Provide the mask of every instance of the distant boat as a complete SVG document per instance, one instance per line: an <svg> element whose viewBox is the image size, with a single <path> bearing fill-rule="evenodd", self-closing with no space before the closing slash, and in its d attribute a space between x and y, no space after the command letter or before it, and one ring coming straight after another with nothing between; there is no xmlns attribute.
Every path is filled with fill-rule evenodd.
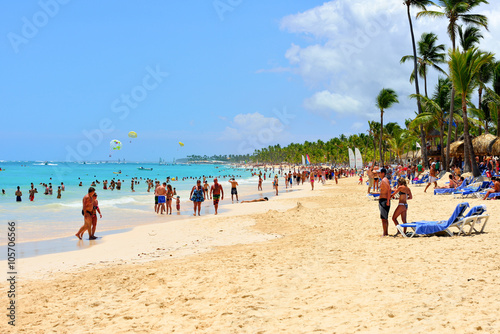
<svg viewBox="0 0 500 334"><path fill-rule="evenodd" d="M47 165L48 165L48 161L46 161L42 164Z"/></svg>
<svg viewBox="0 0 500 334"><path fill-rule="evenodd" d="M112 172L115 174L121 174L121 170L117 171L119 172Z"/></svg>
<svg viewBox="0 0 500 334"><path fill-rule="evenodd" d="M136 169L141 170L145 170L152 171L153 169L154 168L149 168L139 167Z"/></svg>

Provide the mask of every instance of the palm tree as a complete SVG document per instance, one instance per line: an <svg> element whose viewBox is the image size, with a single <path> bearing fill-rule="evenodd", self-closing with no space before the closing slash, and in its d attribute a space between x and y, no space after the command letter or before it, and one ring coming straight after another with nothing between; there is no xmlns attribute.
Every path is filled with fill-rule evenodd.
<svg viewBox="0 0 500 334"><path fill-rule="evenodd" d="M444 139L445 117L447 108L449 108L450 99L451 83L449 79L440 77L436 86L432 99L427 97L421 96L424 112L421 114L416 116L414 120L410 123L410 128L415 128L418 126L423 126L426 128L438 128L440 132L441 154L441 161L444 161L444 146L443 148ZM414 95L411 95L410 98L418 98Z"/></svg>
<svg viewBox="0 0 500 334"><path fill-rule="evenodd" d="M445 71L437 65L445 62L445 48L444 44L436 45L438 38L436 34L432 33L423 33L418 43L418 52L419 56L417 60L418 66L418 75L424 79L425 96L428 97L427 88L427 79L428 67L432 67L445 75ZM413 60L413 55L403 56L400 62L404 63L409 60ZM412 83L415 79L415 72L412 72L410 79Z"/></svg>
<svg viewBox="0 0 500 334"><path fill-rule="evenodd" d="M407 14L410 28L412 43L413 54L414 68L414 73L418 73L417 54L416 45L411 14L411 7L416 7L422 10L422 11L426 11L426 6L435 5L433 1L427 0L404 0L404 5L408 6L407 7ZM415 77L415 88L416 94L420 95L419 83L417 75ZM422 128L420 130L420 134L422 145L425 145L425 134ZM422 113L420 99L417 99L418 114ZM424 163L427 163L427 154L426 150L422 150L423 154Z"/></svg>
<svg viewBox="0 0 500 334"><path fill-rule="evenodd" d="M377 139L380 133L380 123L379 123L375 121L368 121L369 126L369 130L368 131L373 140L373 161L375 161L376 157L375 159L377 148L376 150Z"/></svg>
<svg viewBox="0 0 500 334"><path fill-rule="evenodd" d="M488 4L488 0L438 0L444 12L431 11L425 10L417 14L417 18L424 16L439 18L447 18L449 22L447 29L448 33L452 42L452 51L456 51L456 36L458 28L458 21L462 21L471 26L482 27L488 29L488 21L486 16L478 14L469 14L473 9L482 4ZM452 124L453 118L455 94L455 87L452 87L449 120L449 124ZM448 142L446 156L446 169L449 169L449 151L452 127L449 125L448 132Z"/></svg>
<svg viewBox="0 0 500 334"><path fill-rule="evenodd" d="M479 40L484 37L481 33L479 28L472 26L467 26L465 30L463 30L462 26L459 26L458 29L460 44L464 52L476 46L476 44L479 44Z"/></svg>
<svg viewBox="0 0 500 334"><path fill-rule="evenodd" d="M376 99L376 107L380 109L381 116L380 129L379 147L380 161L382 166L384 161L383 159L382 148L383 126L383 116L385 109L391 108L394 103L399 103L397 94L394 90L385 88L381 90Z"/></svg>
<svg viewBox="0 0 500 334"><path fill-rule="evenodd" d="M450 59L449 63L450 69L450 77L457 94L461 95L464 127L464 149L465 171L472 171L475 177L481 175L474 158L473 160L473 149L469 133L469 126L467 110L468 97L478 85L476 78L478 73L485 64L492 61L493 55L489 53L484 53L475 48L474 48L462 53L459 51L450 51Z"/></svg>

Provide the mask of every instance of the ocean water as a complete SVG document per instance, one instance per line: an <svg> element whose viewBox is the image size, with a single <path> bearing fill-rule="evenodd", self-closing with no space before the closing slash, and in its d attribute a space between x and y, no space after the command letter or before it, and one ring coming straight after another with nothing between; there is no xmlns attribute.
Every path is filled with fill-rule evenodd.
<svg viewBox="0 0 500 334"><path fill-rule="evenodd" d="M17 222L17 242L23 242L73 236L84 221L81 214L82 199L93 181L97 180L101 182L95 186L98 196L99 206L104 218L98 221L98 230L123 229L138 225L165 221L166 216L157 216L154 212L154 190L148 193L146 179L165 181L168 176L177 180L170 182L181 198L182 215L191 215L193 203L189 201L189 194L197 179L201 179L205 175L210 185L216 176L222 184L229 198L230 191L229 178L235 177L240 185L257 185L258 177L252 177L250 170L227 165L162 165L151 163L95 163L31 162L0 162L0 189L5 189L6 195L0 194L0 245L6 243L7 222L13 220ZM103 190L102 181L108 179L108 188L111 179L123 181L121 190ZM29 191L31 182L38 190L33 202L29 202ZM44 195L45 190L41 183L52 183L53 195ZM66 188L61 199L57 199L57 187L63 182ZM22 202L16 202L15 192L18 185L23 193ZM131 191L130 185L132 177L137 177L140 183L134 186L135 192ZM138 170L139 167L152 168L152 171ZM78 186L81 181L84 186Z"/></svg>

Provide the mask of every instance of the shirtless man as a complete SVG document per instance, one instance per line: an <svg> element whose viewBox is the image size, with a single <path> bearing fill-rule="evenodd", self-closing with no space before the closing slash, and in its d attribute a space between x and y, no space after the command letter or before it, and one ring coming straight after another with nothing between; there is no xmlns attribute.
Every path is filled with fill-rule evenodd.
<svg viewBox="0 0 500 334"><path fill-rule="evenodd" d="M388 236L388 219L390 208L391 190L390 183L386 176L386 169L382 168L378 173L380 178L382 178L380 189L379 206L380 213L380 217L382 222L383 230L383 236Z"/></svg>
<svg viewBox="0 0 500 334"><path fill-rule="evenodd" d="M372 162L372 164L367 171L367 175L369 179L368 191L366 192L369 194L371 190L371 189L374 185L374 171L373 173L374 166L374 162Z"/></svg>
<svg viewBox="0 0 500 334"><path fill-rule="evenodd" d="M433 182L434 184L434 188L438 187L437 186L437 173L436 164L437 163L433 162L430 169L429 176L429 182L426 187L424 191L424 193Z"/></svg>
<svg viewBox="0 0 500 334"><path fill-rule="evenodd" d="M211 186L210 193L210 198L214 200L213 201L215 211L215 215L217 215L218 211L218 207L219 201L224 199L224 194L223 189L221 184L219 184L217 178L215 178L214 181L214 185Z"/></svg>
<svg viewBox="0 0 500 334"><path fill-rule="evenodd" d="M231 183L231 197L233 204L234 202L234 197L235 195L238 203L239 201L237 192L237 188L238 184L235 180L234 178L230 180L229 179L229 183Z"/></svg>
<svg viewBox="0 0 500 334"><path fill-rule="evenodd" d="M166 182L164 182L163 185L159 186L156 191L156 192L158 195L158 205L157 214L159 210L161 215L162 214L166 209L165 205L166 203L166 197L167 193L166 186Z"/></svg>
<svg viewBox="0 0 500 334"><path fill-rule="evenodd" d="M91 231L92 226L93 206L93 201L94 203L93 196L96 190L91 186L88 190L88 194L84 196L82 201L83 205L84 224L75 235L81 240L85 231L87 231L89 236L89 240L92 240L96 237L92 237L92 229Z"/></svg>

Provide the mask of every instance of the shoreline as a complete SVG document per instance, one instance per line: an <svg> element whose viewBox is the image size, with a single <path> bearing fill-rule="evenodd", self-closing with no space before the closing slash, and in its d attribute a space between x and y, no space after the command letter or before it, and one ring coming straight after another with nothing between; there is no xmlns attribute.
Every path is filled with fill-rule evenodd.
<svg viewBox="0 0 500 334"><path fill-rule="evenodd" d="M220 202L218 215L213 215L213 205L211 200L207 199L209 213L203 214L207 206L202 206L202 216L194 216L190 213L193 209L186 206L181 210L185 214L168 216L151 213L156 219L168 219L164 221L156 221L125 228L103 230L99 230L99 220L96 234L100 237L96 240L78 240L74 235L55 238L18 242L18 260L23 267L30 268L23 273L31 278L46 272L77 270L87 265L86 260L81 262L72 268L58 264L68 263L73 256L78 257L82 256L79 252L89 252L91 258L97 257L102 252L113 256L106 260L98 262L129 261L133 259L139 262L142 255L147 254L161 253L169 250L180 254L173 254L172 258L186 256L208 251L214 247L222 246L235 243L259 242L278 237L274 234L268 235L248 229L254 224L245 217L272 207L276 197L273 193L268 202L242 204L240 200L259 198L269 196L270 192L252 190L254 185L237 186L240 202L231 203L230 190L225 192L225 200ZM150 246L150 242L140 242L127 250L128 256L123 257L123 253L118 257L117 252L123 252L122 247L124 243L134 244L135 235L156 237L158 233L170 241L167 248L163 247L149 248L145 254L140 248ZM207 229L213 221L239 217L243 222L234 229L226 226L222 229L229 229L236 238L230 235L220 239L214 232ZM279 193L278 199L299 194L307 184ZM184 249L176 247L180 244L185 245L190 243L190 247ZM6 266L6 259L0 258L0 265ZM186 242L169 239L173 235ZM205 221L209 225L200 227ZM255 204L261 204L259 209ZM7 246L0 245L0 249Z"/></svg>

